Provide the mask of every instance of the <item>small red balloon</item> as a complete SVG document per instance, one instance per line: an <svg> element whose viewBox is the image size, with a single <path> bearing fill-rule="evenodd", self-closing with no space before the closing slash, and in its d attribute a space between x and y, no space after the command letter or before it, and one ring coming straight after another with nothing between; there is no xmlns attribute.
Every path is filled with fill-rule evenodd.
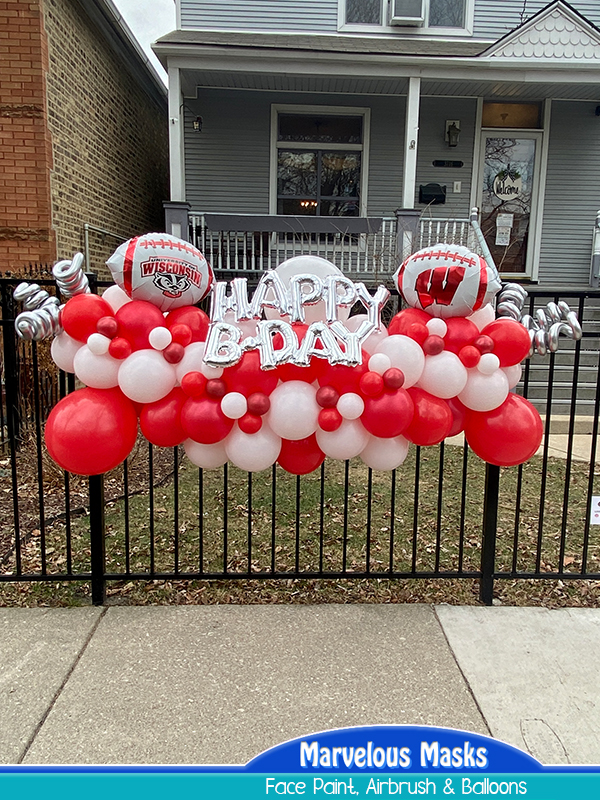
<svg viewBox="0 0 600 800"><path fill-rule="evenodd" d="M174 364L179 363L183 359L184 353L184 348L182 344L173 342L165 348L162 352L165 359L168 363Z"/></svg>
<svg viewBox="0 0 600 800"><path fill-rule="evenodd" d="M174 324L170 329L173 343L179 344L185 347L191 343L192 339L192 330L188 325L182 324Z"/></svg>
<svg viewBox="0 0 600 800"><path fill-rule="evenodd" d="M312 472L320 466L324 460L325 455L318 446L315 433L306 438L294 441L283 439L280 453L277 460L281 467L289 473L297 475L303 475Z"/></svg>
<svg viewBox="0 0 600 800"><path fill-rule="evenodd" d="M204 444L213 444L223 440L232 429L234 420L227 418L222 412L220 406L220 400L207 397L197 398L193 397L186 400L181 412L181 424L187 436L197 442Z"/></svg>
<svg viewBox="0 0 600 800"><path fill-rule="evenodd" d="M68 335L77 340L85 343L91 334L97 332L98 322L105 317L113 317L113 311L109 304L98 295L87 293L74 296L68 300L61 312L61 322Z"/></svg>
<svg viewBox="0 0 600 800"><path fill-rule="evenodd" d="M319 412L318 419L318 424L321 429L328 432L332 432L338 429L341 425L343 421L343 418L336 408L324 408Z"/></svg>
<svg viewBox="0 0 600 800"><path fill-rule="evenodd" d="M259 392L250 395L247 399L248 412L253 415L258 416L262 416L268 412L271 404L269 398L266 394Z"/></svg>
<svg viewBox="0 0 600 800"><path fill-rule="evenodd" d="M336 406L340 396L339 392L333 386L322 386L317 390L316 397L316 402L323 408L333 408Z"/></svg>
<svg viewBox="0 0 600 800"><path fill-rule="evenodd" d="M238 420L238 425L240 429L243 432L247 434L252 434L256 433L261 429L263 422L261 417L250 413L247 413Z"/></svg>
<svg viewBox="0 0 600 800"><path fill-rule="evenodd" d="M211 379L206 382L205 392L207 396L214 398L222 398L227 392L227 386L225 382L221 379Z"/></svg>
<svg viewBox="0 0 600 800"><path fill-rule="evenodd" d="M485 354L493 352L494 348L494 342L489 336L481 335L474 340L473 345L478 349L481 354Z"/></svg>
<svg viewBox="0 0 600 800"><path fill-rule="evenodd" d="M366 430L375 436L382 438L391 438L402 434L411 422L414 412L414 406L412 398L405 389L399 389L393 392L386 391L378 397L366 397L365 402L365 408L361 417L361 421Z"/></svg>
<svg viewBox="0 0 600 800"><path fill-rule="evenodd" d="M410 331L410 325L417 324L426 326L427 322L431 320L431 316L422 310L413 308L405 308L393 317L389 324L388 331L389 335L393 335L400 334L412 337Z"/></svg>
<svg viewBox="0 0 600 800"><path fill-rule="evenodd" d="M525 398L510 392L505 402L497 408L489 412L466 411L465 436L470 447L483 460L502 467L514 466L523 463L534 455L541 443L543 435L543 426L539 413Z"/></svg>
<svg viewBox="0 0 600 800"><path fill-rule="evenodd" d="M136 300L123 304L116 313L120 335L129 341L133 350L151 349L148 338L151 331L157 327L164 327L164 317L158 307L149 302L140 300Z"/></svg>
<svg viewBox="0 0 600 800"><path fill-rule="evenodd" d="M182 377L181 384L182 389L189 397L199 397L204 393L207 382L207 378L200 372L189 372Z"/></svg>
<svg viewBox="0 0 600 800"><path fill-rule="evenodd" d="M145 437L153 444L160 447L173 447L182 443L188 437L183 429L180 421L181 411L188 398L184 391L179 388L174 388L167 396L156 402L144 405L140 414L140 428Z"/></svg>
<svg viewBox="0 0 600 800"><path fill-rule="evenodd" d="M482 355L479 349L472 345L467 345L458 352L458 356L465 367L470 368L476 367L480 360Z"/></svg>
<svg viewBox="0 0 600 800"><path fill-rule="evenodd" d="M449 435L453 421L453 416L449 406L444 400L433 396L418 387L411 387L407 390L414 403L414 414L412 420L403 434L409 441L421 446L428 446L438 444Z"/></svg>
<svg viewBox="0 0 600 800"><path fill-rule="evenodd" d="M445 345L445 349L456 354L464 347L472 344L479 335L479 331L477 327L471 320L461 317L451 317L445 320L447 327L447 331L443 338Z"/></svg>
<svg viewBox="0 0 600 800"><path fill-rule="evenodd" d="M118 333L118 322L114 316L107 316L100 319L99 320L96 327L97 332L111 339L115 338Z"/></svg>
<svg viewBox="0 0 600 800"><path fill-rule="evenodd" d="M364 397L376 397L382 394L384 390L384 384L383 377L378 373L370 371L361 376L359 387L360 394Z"/></svg>
<svg viewBox="0 0 600 800"><path fill-rule="evenodd" d="M403 386L405 379L404 373L400 369L392 367L384 372L382 377L385 388L390 389L398 389Z"/></svg>
<svg viewBox="0 0 600 800"><path fill-rule="evenodd" d="M121 337L117 337L112 339L109 345L108 351L109 355L118 360L122 360L128 357L132 352L132 348L130 343L128 340Z"/></svg>
<svg viewBox="0 0 600 800"><path fill-rule="evenodd" d="M169 312L165 319L166 326L172 331L173 327L177 325L185 325L189 327L191 332L191 341L196 342L205 341L208 335L209 319L206 313L200 309L194 306L183 306Z"/></svg>
<svg viewBox="0 0 600 800"><path fill-rule="evenodd" d="M512 366L518 364L529 355L530 347L530 338L529 333L523 325L515 320L507 318L499 318L488 325L482 330L482 335L489 337L494 343L493 353L499 358L501 367Z"/></svg>
<svg viewBox="0 0 600 800"><path fill-rule="evenodd" d="M425 341L422 346L423 350L426 355L436 355L442 352L445 348L444 339L437 335L430 335Z"/></svg>
<svg viewBox="0 0 600 800"><path fill-rule="evenodd" d="M263 393L269 395L275 388L278 382L278 370L261 370L260 355L257 350L250 350L245 353L237 364L226 369L223 375L228 391L240 392L247 397L255 393Z"/></svg>

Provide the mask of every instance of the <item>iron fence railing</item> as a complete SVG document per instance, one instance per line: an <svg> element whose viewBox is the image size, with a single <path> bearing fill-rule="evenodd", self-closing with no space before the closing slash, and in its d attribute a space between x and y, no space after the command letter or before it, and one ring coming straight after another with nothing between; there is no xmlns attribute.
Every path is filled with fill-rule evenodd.
<svg viewBox="0 0 600 800"><path fill-rule="evenodd" d="M545 416L545 439L541 453L520 467L502 469L482 463L463 442L452 440L432 448L413 447L405 465L390 473L375 472L356 460L345 463L326 461L317 472L297 478L277 467L251 475L229 465L209 472L192 466L179 448L164 451L141 440L128 460L111 474L85 479L62 472L46 456L42 429L51 402L76 388L74 379L47 368L55 393L46 396L42 374L46 367L42 344L19 345L14 334L13 279L0 279L2 341L2 456L0 463L0 583L83 581L91 585L93 603L103 603L107 581L242 579L477 579L482 601L490 604L499 581L529 579L600 580L600 537L591 514L592 499L600 493L596 465L600 387L600 353L597 318L600 290L570 291L563 294L531 289L531 308L564 297L583 320L584 339L542 361L537 357L527 363L519 390L527 396L544 384L546 392L536 400ZM31 364L32 400L23 404L20 375L25 363ZM577 453L579 429L586 424L587 452ZM570 388L564 404L556 405L557 383ZM562 457L555 456L553 436L564 436Z"/></svg>

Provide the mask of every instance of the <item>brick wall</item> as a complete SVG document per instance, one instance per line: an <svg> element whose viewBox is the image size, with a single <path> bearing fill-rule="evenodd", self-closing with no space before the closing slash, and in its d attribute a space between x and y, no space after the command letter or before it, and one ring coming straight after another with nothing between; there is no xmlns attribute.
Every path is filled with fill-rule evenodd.
<svg viewBox="0 0 600 800"><path fill-rule="evenodd" d="M168 138L166 105L147 94L127 66L128 55L116 55L76 0L0 0L0 158L4 164L0 174L0 271L20 267L27 262L47 262L66 257L83 248L83 227L86 222L126 237L143 232L163 229L162 201L168 197ZM118 244L113 238L91 234L91 268L104 273L104 262Z"/></svg>
<svg viewBox="0 0 600 800"><path fill-rule="evenodd" d="M21 266L26 263L52 261L55 257L55 239L51 221L50 196L51 143L45 116L46 101L44 73L47 63L47 52L39 3L10 0L0 4L0 271Z"/></svg>

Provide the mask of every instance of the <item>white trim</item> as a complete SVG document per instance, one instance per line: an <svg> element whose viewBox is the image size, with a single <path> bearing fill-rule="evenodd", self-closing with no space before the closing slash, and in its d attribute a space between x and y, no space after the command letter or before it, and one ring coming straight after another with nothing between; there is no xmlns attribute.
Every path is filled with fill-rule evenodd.
<svg viewBox="0 0 600 800"><path fill-rule="evenodd" d="M176 20L176 30L182 30L181 13L181 4L182 0L174 0L175 4Z"/></svg>
<svg viewBox="0 0 600 800"><path fill-rule="evenodd" d="M479 157L479 181L478 186L477 205L481 210L483 187L482 183L483 167L485 156L485 141L487 137L530 138L536 141L534 164L533 184L532 188L529 232L533 234L529 236L525 264L525 271L513 273L503 272L501 274L503 279L533 279L533 266L535 253L534 248L537 228L540 223L541 211L539 202L540 184L540 172L541 154L544 137L544 131L539 129L497 128L481 128L481 135Z"/></svg>
<svg viewBox="0 0 600 800"><path fill-rule="evenodd" d="M178 68L169 66L168 72L169 92L168 90L169 136L170 201L181 202L185 201L184 133L183 98L181 92L180 72Z"/></svg>
<svg viewBox="0 0 600 800"><path fill-rule="evenodd" d="M545 198L550 134L552 110L552 100L548 99L544 102L543 113L543 134L540 159L539 170L538 209L535 228L533 232L533 254L531 279L537 282L539 274L539 267L543 222L545 206Z"/></svg>
<svg viewBox="0 0 600 800"><path fill-rule="evenodd" d="M362 152L361 165L359 205L360 216L367 216L368 181L369 165L370 131L370 120L371 108L365 107L287 104L271 104L269 200L269 212L272 216L277 214L277 153L279 148L295 149L326 149L332 146L340 146L344 149ZM362 145L356 145L340 143L288 142L278 142L277 138L279 113L314 114L327 114L345 116L363 116L363 140Z"/></svg>
<svg viewBox="0 0 600 800"><path fill-rule="evenodd" d="M444 38L461 36L466 37L472 36L474 27L474 10L475 0L465 0L465 27L461 28L440 27L434 26L430 28L428 24L429 10L429 0L425 1L425 21L423 26L392 26L387 24L390 0L382 0L382 24L361 24L345 23L346 0L338 0L338 32L347 33L372 34L392 34L396 36L423 36Z"/></svg>
<svg viewBox="0 0 600 800"><path fill-rule="evenodd" d="M475 125L473 148L473 159L470 200L469 208L471 209L478 204L480 173L480 160L477 155L480 151L481 145L483 107L484 101L482 97L478 97L476 110Z"/></svg>
<svg viewBox="0 0 600 800"><path fill-rule="evenodd" d="M420 78L411 77L409 81L409 86L406 104L405 125L403 179L402 198L403 208L410 209L415 207L416 176L417 166L419 122L420 100Z"/></svg>

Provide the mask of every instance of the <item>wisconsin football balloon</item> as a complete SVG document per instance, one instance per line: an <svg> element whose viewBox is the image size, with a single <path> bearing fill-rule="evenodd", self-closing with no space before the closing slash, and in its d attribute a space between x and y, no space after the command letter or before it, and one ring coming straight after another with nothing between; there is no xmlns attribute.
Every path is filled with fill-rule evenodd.
<svg viewBox="0 0 600 800"><path fill-rule="evenodd" d="M490 267L482 257L470 251L466 247L443 244L438 244L414 253L402 263L394 277L398 290L410 306L425 311L432 316L443 318L468 316L490 302L501 287L500 278L495 268Z"/></svg>
<svg viewBox="0 0 600 800"><path fill-rule="evenodd" d="M200 251L190 243L165 233L151 233L130 239L119 247L107 262L115 282L131 299L148 301L164 312L184 306L192 306L206 296L214 280L212 269Z"/></svg>

